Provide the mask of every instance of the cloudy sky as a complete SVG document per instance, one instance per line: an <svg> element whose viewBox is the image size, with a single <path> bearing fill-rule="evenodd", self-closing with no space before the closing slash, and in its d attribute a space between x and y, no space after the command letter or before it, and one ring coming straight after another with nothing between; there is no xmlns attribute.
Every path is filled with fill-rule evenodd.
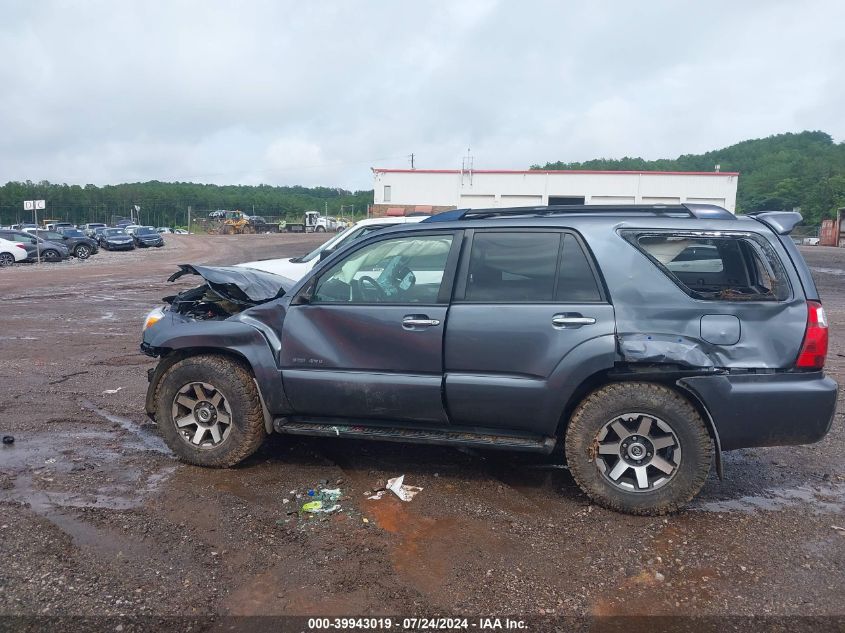
<svg viewBox="0 0 845 633"><path fill-rule="evenodd" d="M0 7L0 179L102 184L153 179L224 183L325 185L364 189L372 187L371 166L404 167L413 151L418 168L456 168L469 147L477 168L525 168L534 163L632 155L654 158L706 151L747 139L781 132L820 129L845 140L845 1L559 1L539 2L502 0L285 2L273 0L121 1L1 0Z"/></svg>

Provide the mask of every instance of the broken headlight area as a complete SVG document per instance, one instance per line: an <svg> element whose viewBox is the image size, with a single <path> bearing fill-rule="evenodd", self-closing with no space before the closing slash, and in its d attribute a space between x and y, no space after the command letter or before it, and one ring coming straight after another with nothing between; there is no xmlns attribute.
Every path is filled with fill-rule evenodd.
<svg viewBox="0 0 845 633"><path fill-rule="evenodd" d="M163 301L168 304L173 312L184 315L196 320L224 319L241 311L246 307L227 301L217 293L204 285L186 290L175 295L164 297Z"/></svg>
<svg viewBox="0 0 845 633"><path fill-rule="evenodd" d="M170 305L170 310L196 320L207 320L224 319L257 305L278 299L293 287L294 282L284 277L263 271L237 267L219 267L197 266L184 264L179 266L180 270L169 277L168 281L173 282L185 275L197 275L203 278L204 284L162 299Z"/></svg>

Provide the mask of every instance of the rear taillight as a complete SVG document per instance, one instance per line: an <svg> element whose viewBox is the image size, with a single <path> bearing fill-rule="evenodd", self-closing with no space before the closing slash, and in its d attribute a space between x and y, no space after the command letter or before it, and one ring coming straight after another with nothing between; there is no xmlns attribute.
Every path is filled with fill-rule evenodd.
<svg viewBox="0 0 845 633"><path fill-rule="evenodd" d="M823 369L828 347L828 325L823 307L819 302L807 301L808 313L807 326L802 346L796 364L796 368L811 369Z"/></svg>
<svg viewBox="0 0 845 633"><path fill-rule="evenodd" d="M26 250L25 246L21 245L23 244L17 244L17 243L14 245L24 250Z"/></svg>

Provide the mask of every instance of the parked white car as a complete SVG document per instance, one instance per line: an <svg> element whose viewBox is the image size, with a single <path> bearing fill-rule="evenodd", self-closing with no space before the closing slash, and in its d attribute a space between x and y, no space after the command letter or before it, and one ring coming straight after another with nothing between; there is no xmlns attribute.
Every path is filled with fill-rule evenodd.
<svg viewBox="0 0 845 633"><path fill-rule="evenodd" d="M411 217L389 217L361 220L351 227L341 232L306 255L300 257L262 260L243 263L238 266L274 273L292 280L297 281L312 269L320 260L320 254L327 249L336 250L352 241L385 227L408 223L417 223L429 216L413 216Z"/></svg>
<svg viewBox="0 0 845 633"><path fill-rule="evenodd" d="M27 252L25 247L21 244L0 238L0 267L9 266L13 264L27 259Z"/></svg>

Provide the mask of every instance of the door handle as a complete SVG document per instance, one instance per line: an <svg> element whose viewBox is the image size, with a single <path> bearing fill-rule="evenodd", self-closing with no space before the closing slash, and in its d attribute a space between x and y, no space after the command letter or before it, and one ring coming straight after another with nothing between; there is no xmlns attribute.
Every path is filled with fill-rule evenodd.
<svg viewBox="0 0 845 633"><path fill-rule="evenodd" d="M431 327L440 325L440 320L436 319L431 319L424 315L409 315L404 317L402 324L404 328L425 327Z"/></svg>
<svg viewBox="0 0 845 633"><path fill-rule="evenodd" d="M559 328L569 328L580 327L586 325L591 325L596 323L596 319L591 317L586 317L579 315L572 315L558 314L553 316L552 321L552 325Z"/></svg>

